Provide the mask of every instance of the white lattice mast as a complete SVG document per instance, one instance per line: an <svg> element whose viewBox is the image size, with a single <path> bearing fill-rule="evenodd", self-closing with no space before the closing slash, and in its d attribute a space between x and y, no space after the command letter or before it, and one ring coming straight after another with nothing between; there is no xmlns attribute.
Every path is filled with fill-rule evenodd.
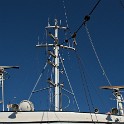
<svg viewBox="0 0 124 124"><path fill-rule="evenodd" d="M55 52L48 51L49 54L54 58L54 62L52 62L49 60L48 59L48 63L52 65L54 68L55 75L54 80L54 82L53 82L49 79L48 81L50 84L51 85L55 88L55 95L54 93L55 99L54 103L55 105L55 111L59 111L63 110L61 108L60 97L60 93L59 89L60 91L59 76L59 49L62 48L75 50L73 47L61 45L59 42L58 37L58 32L61 28L62 29L66 30L68 28L66 27L62 27L58 25L58 22L56 18L55 21L55 25L53 26L50 25L48 21L48 26L46 27L47 31L49 29L54 29L54 35L51 33L49 33L49 35L54 41L54 43L52 44L39 44L35 46L40 47L53 47L53 51Z"/></svg>

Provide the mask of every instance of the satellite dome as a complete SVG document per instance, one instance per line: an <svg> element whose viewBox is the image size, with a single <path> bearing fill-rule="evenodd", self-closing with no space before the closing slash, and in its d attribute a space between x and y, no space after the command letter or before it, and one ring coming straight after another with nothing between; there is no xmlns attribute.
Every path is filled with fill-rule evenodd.
<svg viewBox="0 0 124 124"><path fill-rule="evenodd" d="M22 111L34 111L34 107L33 103L27 100L24 100L20 102L19 106L19 110Z"/></svg>

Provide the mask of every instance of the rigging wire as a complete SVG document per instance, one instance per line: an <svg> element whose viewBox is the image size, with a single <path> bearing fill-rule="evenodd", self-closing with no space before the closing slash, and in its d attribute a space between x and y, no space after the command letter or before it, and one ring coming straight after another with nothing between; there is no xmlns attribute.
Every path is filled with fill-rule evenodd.
<svg viewBox="0 0 124 124"><path fill-rule="evenodd" d="M48 32L47 29L45 29L46 33L46 44L48 44L47 39ZM48 58L48 46L46 46L46 58Z"/></svg>
<svg viewBox="0 0 124 124"><path fill-rule="evenodd" d="M66 31L65 29L65 33L64 31L66 37L67 33L66 35L67 30L70 30L69 31L70 36L71 35L71 31L69 27L68 20L67 12L66 9L65 2L66 1L62 0L63 4L64 12L66 21L67 29ZM69 43L68 42L67 38L66 38L65 42L61 43L63 44L64 43L66 42L66 44L67 42L69 45L70 47L70 43ZM68 51L68 55L69 57L69 53Z"/></svg>
<svg viewBox="0 0 124 124"><path fill-rule="evenodd" d="M82 62L80 57L77 52L78 51L74 51L76 52L76 56L78 60L78 63L80 67L79 66L82 78L83 81L82 82L84 81L85 82L84 86L86 83L86 85L88 92L88 96L90 97L91 103L94 109L95 109L94 105L93 104L92 98L89 90L88 84L85 73L83 67L84 69L84 64ZM83 80L83 79L84 79L85 80Z"/></svg>
<svg viewBox="0 0 124 124"><path fill-rule="evenodd" d="M99 0L95 5L89 14L90 16L96 8L100 2L102 0Z"/></svg>
<svg viewBox="0 0 124 124"><path fill-rule="evenodd" d="M102 0L98 0L98 1L88 15L85 16L83 22L82 23L78 28L68 40L73 39L71 38L76 38L76 36L78 32L82 27L82 26L86 24L86 22L90 20L90 17L94 11L101 1Z"/></svg>
<svg viewBox="0 0 124 124"><path fill-rule="evenodd" d="M41 78L43 74L43 71L44 73L46 66L47 68L47 61L39 77L36 82L34 87L33 88L29 97L28 99L29 101L31 97L33 93L33 91L34 91L36 87L39 82L39 81Z"/></svg>
<svg viewBox="0 0 124 124"><path fill-rule="evenodd" d="M94 52L98 62L103 74L105 77L110 86L112 85L105 71L99 58L94 45L93 42L92 38L91 37L90 33L86 24L85 25L86 33L87 33L89 40L91 44L92 48Z"/></svg>
<svg viewBox="0 0 124 124"><path fill-rule="evenodd" d="M124 4L122 0L120 0L120 4L124 10Z"/></svg>
<svg viewBox="0 0 124 124"><path fill-rule="evenodd" d="M104 101L101 96L96 89L93 82L91 81L90 85L91 83L93 87L94 90L95 88L95 91L99 98L104 107L107 109L107 105L108 104L104 103ZM81 66L82 67L83 67L84 72L85 70L85 74L89 79L88 73L87 75L86 69L84 65L84 63L79 54L77 50L76 52L77 56L77 58L79 58ZM94 109L95 109L93 104L92 104ZM91 95L90 98L92 98ZM90 80L91 80L91 79L90 78ZM92 103L93 103L93 102L92 101Z"/></svg>
<svg viewBox="0 0 124 124"><path fill-rule="evenodd" d="M96 109L94 106L93 102L90 91L88 85L88 83L86 79L86 74L84 73L87 73L82 70L85 70L84 63L83 63L81 58L78 52L79 51L75 51L77 59L78 59L79 67L80 67L81 77L82 81L84 78L85 84L83 82L83 85L87 84L86 85L87 89L89 94L88 93L88 96L86 91L85 90L86 88L84 88L85 93L86 97L87 96L86 98L87 100L88 106L89 106L89 110L91 110L88 102L88 98L87 98L88 97L89 95L90 98L91 104L94 110ZM103 99L101 99L101 95L97 93L99 92L96 91L96 89L93 84L94 83L91 83L93 86L95 90L98 95L99 98L102 102L103 106L107 109L107 105L108 104L104 103ZM98 122L97 116L96 113L95 115Z"/></svg>
<svg viewBox="0 0 124 124"><path fill-rule="evenodd" d="M81 63L81 59L77 52L78 51L75 51L78 62L80 72L81 78L83 85L84 92L85 94L86 100L90 113L92 121L93 121L93 118L92 117L90 104L88 98L89 95L91 102L93 109L94 107L93 102L91 96L91 94L90 94L87 82L85 74L82 68L83 66L82 61ZM88 95L86 89L87 87L88 93ZM86 87L85 86L86 84Z"/></svg>
<svg viewBox="0 0 124 124"><path fill-rule="evenodd" d="M53 87L49 88L49 112L51 110L53 101L53 93L52 88ZM51 71L50 78L52 81L53 79L54 68L54 66Z"/></svg>
<svg viewBox="0 0 124 124"><path fill-rule="evenodd" d="M68 23L68 19L66 10L65 1L63 0L62 3L63 1L63 6L65 13L66 22L67 28L69 27Z"/></svg>
<svg viewBox="0 0 124 124"><path fill-rule="evenodd" d="M68 76L63 62L61 57L59 53L59 55L60 59L65 73L66 77L70 87L72 93L74 97L75 102L78 110L80 112L79 106L76 99L74 92L72 87Z"/></svg>
<svg viewBox="0 0 124 124"><path fill-rule="evenodd" d="M67 13L66 9L65 2L66 1L62 0L63 3L64 13L65 16L67 29L65 31L65 36L68 34L66 34L68 30L69 32L69 37L70 37L72 33L71 34L71 29L69 28L68 19ZM68 40L68 39L67 36L65 40L62 44L66 42L67 44Z"/></svg>

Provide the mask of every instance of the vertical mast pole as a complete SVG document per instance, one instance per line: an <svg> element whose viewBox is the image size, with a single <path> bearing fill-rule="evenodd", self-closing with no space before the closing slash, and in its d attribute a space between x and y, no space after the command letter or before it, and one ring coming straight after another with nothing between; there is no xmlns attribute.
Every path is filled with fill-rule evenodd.
<svg viewBox="0 0 124 124"><path fill-rule="evenodd" d="M56 58L55 56L55 66L56 64L55 69L55 111L59 111L60 110L59 101L59 57L58 56L59 52L58 39L58 23L56 18L55 21L55 46L54 50Z"/></svg>
<svg viewBox="0 0 124 124"><path fill-rule="evenodd" d="M4 81L3 72L1 76L2 89L2 98L3 108L3 112L4 110Z"/></svg>
<svg viewBox="0 0 124 124"><path fill-rule="evenodd" d="M0 79L2 91L2 102L1 100L2 105L2 109L4 112L4 81L3 70L1 70L0 75Z"/></svg>
<svg viewBox="0 0 124 124"><path fill-rule="evenodd" d="M123 105L123 100L124 102L122 94L120 93L119 88L118 88L114 89L113 95L117 98L116 99L117 105L118 115L123 115L124 114Z"/></svg>
<svg viewBox="0 0 124 124"><path fill-rule="evenodd" d="M117 96L117 108L119 112L119 115L123 115L124 113L122 102L123 102L122 96L118 91Z"/></svg>

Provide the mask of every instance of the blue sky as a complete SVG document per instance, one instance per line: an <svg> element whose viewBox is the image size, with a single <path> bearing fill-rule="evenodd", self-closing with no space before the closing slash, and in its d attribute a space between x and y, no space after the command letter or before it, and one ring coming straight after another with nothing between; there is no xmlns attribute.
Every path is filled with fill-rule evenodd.
<svg viewBox="0 0 124 124"><path fill-rule="evenodd" d="M46 0L0 0L0 58L0 65L16 65L21 66L19 70L15 69L7 70L10 76L9 80L5 80L5 102L6 104L12 101L16 103L20 102L24 99L28 99L31 91L44 65L44 59L46 56L45 49L40 49L35 47L38 41L38 35L40 43L46 42L45 33L44 27L47 26L48 17L51 23L53 24L55 18L62 21L62 25L66 26L66 22L65 11L63 5L63 0L52 0L54 1ZM123 66L124 60L124 33L124 9L121 5L119 0L107 1L109 0L102 0L99 5L96 9L91 16L91 18L87 24L90 33L97 52L101 62L113 86L114 85L123 85L124 81L124 64ZM110 99L112 96L110 91L99 90L99 87L103 85L109 85L102 73L89 41L89 40L84 27L78 32L76 39L78 52L84 63L85 68L87 75L87 80L94 107L100 108L100 112L105 112L110 110L110 107L116 107L115 101L111 101ZM76 2L71 0L64 0L67 15L68 19L68 25L72 32L76 31L81 24L85 16L90 12L97 1L95 0L77 0ZM86 97L85 99L84 94L83 84L78 71L78 67L77 60L75 53L71 51L63 52L63 57L69 61L65 61L65 65L69 71L67 71L71 82L80 107L81 111L88 111L88 107L86 104ZM39 109L47 110L49 106L48 101L48 92L44 91L45 96L41 93L37 93L32 97L31 101L35 103L36 110ZM39 85L39 89L42 87L41 84L46 85L44 77ZM75 109L71 104L69 110ZM45 71L45 73L46 80L49 77ZM106 101L104 104L100 101ZM65 94L65 98L68 102L66 95ZM106 104L105 108L101 107ZM61 37L63 41L65 39ZM16 95L16 99L13 99ZM101 100L101 95L103 98ZM108 101L110 103L108 106Z"/></svg>

